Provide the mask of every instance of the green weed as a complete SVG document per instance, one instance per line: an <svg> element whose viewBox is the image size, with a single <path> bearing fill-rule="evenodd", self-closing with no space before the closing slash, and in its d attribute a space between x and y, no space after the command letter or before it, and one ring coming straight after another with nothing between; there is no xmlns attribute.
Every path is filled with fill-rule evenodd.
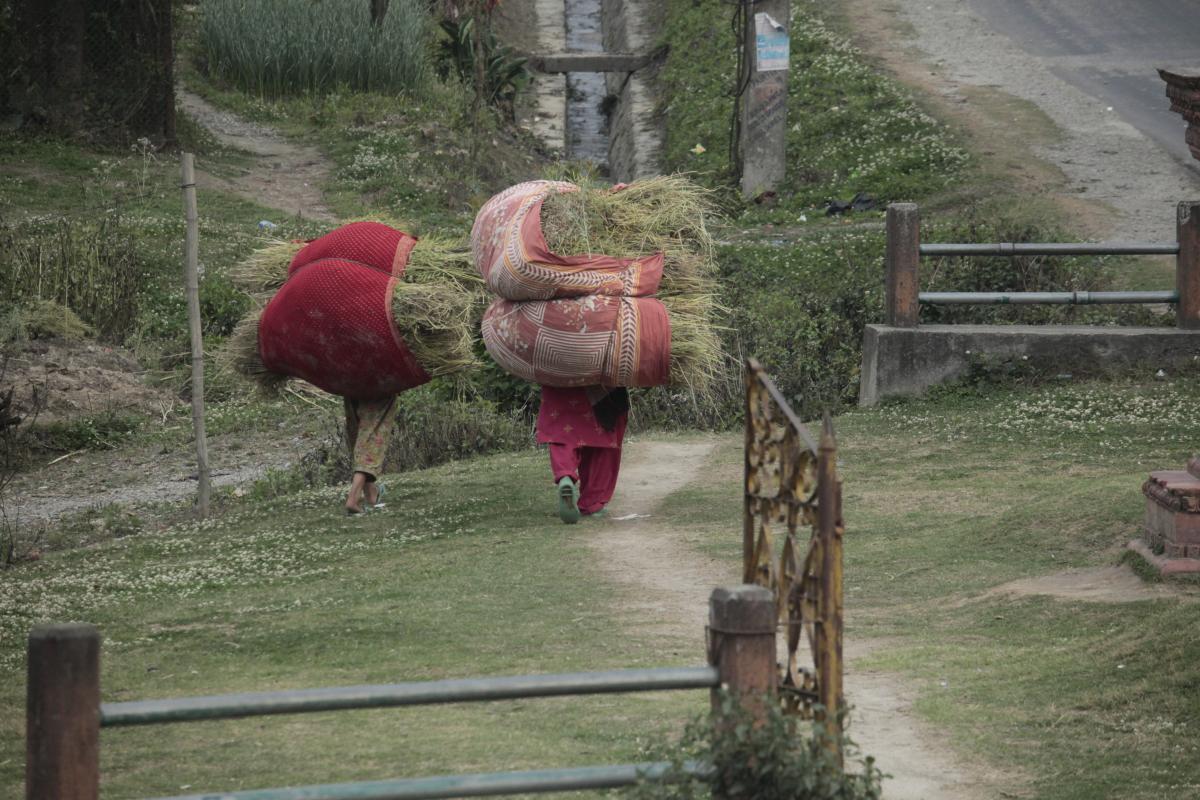
<svg viewBox="0 0 1200 800"><path fill-rule="evenodd" d="M214 77L258 97L277 97L294 94L319 94L344 88L366 92L420 92L430 78L429 49L431 23L424 4L413 0L391 0L382 25L372 25L367 3L327 2L312 3L307 0L206 0L201 9L199 40L203 69Z"/></svg>

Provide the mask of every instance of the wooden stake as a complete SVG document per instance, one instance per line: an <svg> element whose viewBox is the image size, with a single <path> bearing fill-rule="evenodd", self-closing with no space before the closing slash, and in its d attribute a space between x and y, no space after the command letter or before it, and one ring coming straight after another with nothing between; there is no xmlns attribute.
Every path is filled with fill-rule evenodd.
<svg viewBox="0 0 1200 800"><path fill-rule="evenodd" d="M26 745L26 800L96 800L99 796L99 772L100 682L99 669L100 635L92 625L75 624L35 627L28 638Z"/></svg>
<svg viewBox="0 0 1200 800"><path fill-rule="evenodd" d="M893 203L888 206L886 216L885 285L885 304L886 324L897 327L917 327L919 315L919 282L918 278L920 253L919 211L917 205L910 203Z"/></svg>
<svg viewBox="0 0 1200 800"><path fill-rule="evenodd" d="M825 724L829 747L841 762L841 711L844 705L843 690L843 539L841 486L837 472L837 447L830 417L826 412L818 454L818 535L821 541L822 562L819 591L819 618L815 627L819 700L822 710L817 718Z"/></svg>
<svg viewBox="0 0 1200 800"><path fill-rule="evenodd" d="M766 715L766 698L773 698L777 682L775 659L776 603L773 593L765 588L746 584L735 587L714 589L710 597L710 662L718 668L721 688L712 690L712 702L714 711L720 711L720 689L726 690L740 698L744 707L760 720Z"/></svg>
<svg viewBox="0 0 1200 800"><path fill-rule="evenodd" d="M204 419L204 392L203 345L198 290L198 222L193 157L192 153L181 153L181 170L186 222L185 267L185 282L192 355L192 414L197 453L198 479L199 483L196 507L197 515L203 518L208 514L211 489Z"/></svg>

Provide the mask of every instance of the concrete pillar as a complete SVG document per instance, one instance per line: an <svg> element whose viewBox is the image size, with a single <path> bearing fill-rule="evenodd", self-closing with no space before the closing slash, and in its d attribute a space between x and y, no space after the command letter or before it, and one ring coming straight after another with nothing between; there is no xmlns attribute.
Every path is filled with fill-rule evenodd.
<svg viewBox="0 0 1200 800"><path fill-rule="evenodd" d="M743 31L743 43L748 74L742 76L746 83L741 99L741 127L740 140L742 168L741 185L742 195L748 199L776 189L784 179L786 167L787 107L787 89L790 12L790 0L761 0L744 6L746 19Z"/></svg>

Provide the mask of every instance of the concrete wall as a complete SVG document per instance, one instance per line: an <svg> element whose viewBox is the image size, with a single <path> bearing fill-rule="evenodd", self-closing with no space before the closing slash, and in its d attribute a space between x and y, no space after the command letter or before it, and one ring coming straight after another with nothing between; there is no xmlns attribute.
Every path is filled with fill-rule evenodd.
<svg viewBox="0 0 1200 800"><path fill-rule="evenodd" d="M621 182L660 174L663 139L663 124L657 112L659 93L657 82L658 66L651 66L634 73L607 73L608 94L617 98L610 120L609 169L611 178ZM602 20L605 50L609 52L646 53L654 47L656 35L663 23L665 4L662 0L601 0Z"/></svg>
<svg viewBox="0 0 1200 800"><path fill-rule="evenodd" d="M864 335L859 404L868 407L888 397L920 395L929 387L964 376L977 359L1021 359L1032 370L1049 374L1069 374L1076 377L1129 372L1150 376L1160 369L1170 372L1180 366L1200 363L1200 331L1187 331L1170 328L1126 328L1075 326L1019 326L933 325L910 328L868 325Z"/></svg>

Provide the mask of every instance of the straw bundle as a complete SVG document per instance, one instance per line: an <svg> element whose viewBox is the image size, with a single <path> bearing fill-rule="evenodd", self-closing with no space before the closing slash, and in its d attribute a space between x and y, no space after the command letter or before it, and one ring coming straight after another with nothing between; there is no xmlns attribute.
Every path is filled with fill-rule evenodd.
<svg viewBox="0 0 1200 800"><path fill-rule="evenodd" d="M542 202L541 225L548 249L560 255L602 254L618 258L639 258L661 251L665 255L663 276L657 296L666 307L671 324L672 347L671 362L672 384L705 395L723 369L724 356L715 321L722 310L716 300L716 268L713 243L704 223L715 216L706 190L678 175L640 180L619 190L587 180L576 181L581 191L551 195Z"/></svg>
<svg viewBox="0 0 1200 800"><path fill-rule="evenodd" d="M548 248L559 255L602 254L618 258L637 258L659 252L664 252L664 271L660 295L712 290L715 265L712 240L704 221L714 215L706 190L680 176L664 176L638 181L620 190L585 180L579 183L580 191L551 195L544 200L541 212L541 224Z"/></svg>
<svg viewBox="0 0 1200 800"><path fill-rule="evenodd" d="M416 359L432 377L456 373L477 365L473 350L473 322L474 298L451 285L437 282L420 283L400 281L394 285L392 300L392 319L398 333Z"/></svg>
<svg viewBox="0 0 1200 800"><path fill-rule="evenodd" d="M392 316L397 332L421 365L432 376L449 375L477 365L473 350L476 321L486 300L482 279L474 267L470 249L462 239L434 234L419 239L410 254L403 277L393 287ZM305 243L273 240L246 258L231 271L231 277L238 286L258 300L258 306L237 325L218 356L220 367L248 378L266 393L278 392L287 381L287 376L267 371L259 355L258 325L266 300L285 283L292 260Z"/></svg>

